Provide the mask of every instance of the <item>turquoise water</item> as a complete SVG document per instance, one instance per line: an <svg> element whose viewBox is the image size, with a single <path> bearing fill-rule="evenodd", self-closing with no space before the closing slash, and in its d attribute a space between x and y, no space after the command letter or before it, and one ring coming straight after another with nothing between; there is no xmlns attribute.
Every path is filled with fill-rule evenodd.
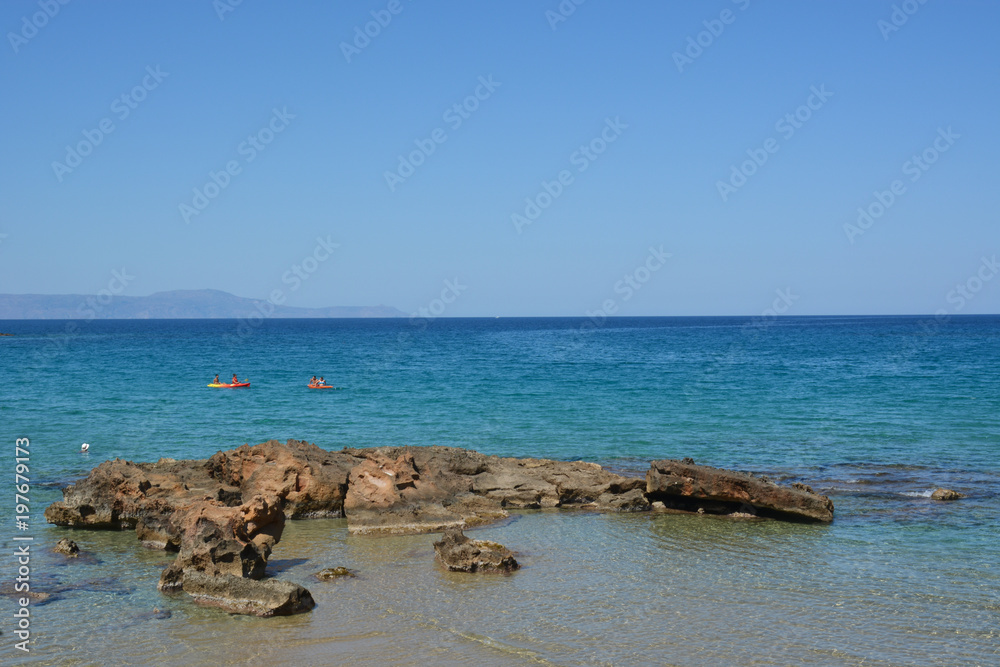
<svg viewBox="0 0 1000 667"><path fill-rule="evenodd" d="M0 322L0 374L0 442L9 442L11 473L15 437L31 438L32 521L39 585L58 594L35 610L33 662L40 664L132 664L146 651L154 664L231 664L250 657L280 664L529 664L999 664L1000 656L1000 551L997 526L1000 482L1000 316L935 321L924 318L788 318L760 324L747 318L622 318L591 327L582 319L472 319L413 324L405 320L272 320L248 331L232 321L92 321L67 334L66 322ZM277 548L273 568L312 589L320 604L313 613L291 619L229 618L156 593L154 583L168 556L140 549L132 534L69 532L95 560L68 564L43 550L68 531L42 525L41 511L65 485L105 459L205 458L215 451L271 439L306 439L328 449L383 445L454 445L492 454L590 460L641 475L652 458L692 456L696 462L764 473L783 481L805 481L835 500L837 520L830 526L795 526L700 517L531 512L482 532L517 551L525 568L512 577L467 579L434 568L429 536L375 539L350 537L341 520L295 523ZM334 587L309 580L312 572L336 563L356 568L362 576ZM13 602L0 596L0 655L24 661L10 650ZM235 373L252 381L250 389L208 389L206 383ZM939 485L969 494L959 503L937 503L926 496ZM307 379L322 374L337 390L308 390ZM0 554L12 553L14 529L3 529ZM12 558L1 556L1 584L13 576ZM0 504L1 525L11 527L13 504ZM106 641L121 626L127 626L128 642ZM262 638L262 646L242 646L247 630ZM150 618L153 607L172 611L170 619Z"/></svg>

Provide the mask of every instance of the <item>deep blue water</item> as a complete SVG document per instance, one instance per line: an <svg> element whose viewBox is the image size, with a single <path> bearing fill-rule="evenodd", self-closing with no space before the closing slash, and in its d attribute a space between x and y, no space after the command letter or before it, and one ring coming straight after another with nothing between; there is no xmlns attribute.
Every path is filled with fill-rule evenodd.
<svg viewBox="0 0 1000 667"><path fill-rule="evenodd" d="M914 464L973 469L1000 470L1000 317L964 317L927 329L926 317L785 318L760 325L747 318L621 318L590 329L582 319L441 319L422 329L404 320L272 320L240 337L234 321L81 321L77 332L66 335L66 321L5 321L0 329L16 336L0 338L1 436L29 435L42 451L46 478L80 474L105 458L200 458L245 442L298 437L328 448L393 444L465 446L496 454L597 460L691 456L707 463L755 468L852 463ZM250 390L207 389L215 373L225 379L236 373L253 381ZM305 385L313 374L324 375L337 391L310 391ZM77 451L81 442L92 443L91 454L82 458Z"/></svg>
<svg viewBox="0 0 1000 667"><path fill-rule="evenodd" d="M762 322L748 318L619 318L592 327L585 319L448 319L417 326L406 320L269 320L248 331L233 321L99 321L70 323L55 321L0 321L0 343L0 442L31 438L35 528L40 539L56 539L56 531L41 525L41 508L59 496L59 488L106 459L204 458L219 450L270 439L305 439L328 449L384 445L453 445L501 455L590 460L641 474L649 459L692 456L699 463L763 472L784 481L802 480L835 499L837 520L816 539L816 557L789 571L791 589L813 590L818 566L827 585L863 597L908 591L931 610L882 629L886 664L899 664L921 653L914 632L929 652L943 648L934 638L956 625L965 627L971 663L986 664L998 652L1000 561L997 524L1000 502L1000 316L967 316L941 322L919 317L808 317ZM715 523L703 539L720 541L736 560L725 567L743 568L759 555L742 553ZM937 503L926 497L935 486L947 486L970 495L957 503ZM250 389L207 389L215 374L251 379ZM835 608L823 629L848 642L859 628L837 625ZM305 387L311 375L322 375L338 389L320 392ZM881 614L864 607L852 623L867 623ZM698 543L698 529L685 524L686 545ZM802 626L799 641L808 643L818 628ZM640 551L667 538L655 529ZM718 660L743 662L742 654L721 652ZM0 519L10 525L10 503L1 504Z"/></svg>

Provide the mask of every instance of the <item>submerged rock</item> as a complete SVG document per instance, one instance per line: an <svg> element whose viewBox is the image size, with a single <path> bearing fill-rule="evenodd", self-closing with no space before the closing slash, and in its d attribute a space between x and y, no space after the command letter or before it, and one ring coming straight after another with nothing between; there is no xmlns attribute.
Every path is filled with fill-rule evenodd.
<svg viewBox="0 0 1000 667"><path fill-rule="evenodd" d="M645 479L648 500L662 502L666 507L718 514L730 514L734 512L781 519L820 522L832 522L834 507L829 498L815 493L804 485L785 487L766 480L741 473L672 460L653 461Z"/></svg>
<svg viewBox="0 0 1000 667"><path fill-rule="evenodd" d="M326 568L313 575L315 578L321 581L328 581L341 578L352 578L356 576L352 571L345 567L335 567L333 568Z"/></svg>
<svg viewBox="0 0 1000 667"><path fill-rule="evenodd" d="M55 599L53 593L31 589L26 591L18 590L19 586L13 581L4 581L0 583L0 596L16 599L23 597L27 598L37 603L41 603Z"/></svg>
<svg viewBox="0 0 1000 667"><path fill-rule="evenodd" d="M307 612L315 607L315 602L308 590L294 583L272 579L260 581L226 574L214 576L199 572L190 572L184 577L183 590L198 604L220 608L231 613L266 617L280 615L289 615Z"/></svg>
<svg viewBox="0 0 1000 667"><path fill-rule="evenodd" d="M164 620L172 617L172 612L169 610L163 610L155 608L150 611L146 611L135 613L130 621L125 624L122 628L129 628L154 620Z"/></svg>
<svg viewBox="0 0 1000 667"><path fill-rule="evenodd" d="M966 495L949 489L941 488L937 488L932 493L930 497L934 500L947 501L955 500L965 498Z"/></svg>
<svg viewBox="0 0 1000 667"><path fill-rule="evenodd" d="M519 565L511 551L502 545L495 542L469 539L459 528L446 530L441 540L434 543L437 559L450 571L500 573L508 574L518 569Z"/></svg>
<svg viewBox="0 0 1000 667"><path fill-rule="evenodd" d="M60 553L73 558L78 557L80 552L78 545L67 537L59 540L53 549L56 553Z"/></svg>

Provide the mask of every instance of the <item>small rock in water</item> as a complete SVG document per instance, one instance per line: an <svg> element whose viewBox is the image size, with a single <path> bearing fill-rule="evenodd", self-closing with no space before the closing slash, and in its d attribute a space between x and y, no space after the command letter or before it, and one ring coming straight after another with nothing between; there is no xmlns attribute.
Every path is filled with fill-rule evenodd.
<svg viewBox="0 0 1000 667"><path fill-rule="evenodd" d="M936 488L931 495L931 499L945 501L955 500L966 497L964 494L949 489L941 488Z"/></svg>
<svg viewBox="0 0 1000 667"><path fill-rule="evenodd" d="M449 570L467 572L482 572L509 573L520 568L512 552L504 546L494 542L470 539L457 527L445 531L441 540L433 544L438 558Z"/></svg>
<svg viewBox="0 0 1000 667"><path fill-rule="evenodd" d="M308 590L296 584L275 579L257 580L227 574L215 576L192 570L184 574L183 590L199 604L220 608L230 613L267 617L279 615L290 615L307 612L315 607L315 602Z"/></svg>
<svg viewBox="0 0 1000 667"><path fill-rule="evenodd" d="M73 558L78 557L80 551L77 544L68 538L60 539L54 548L55 553L60 553Z"/></svg>
<svg viewBox="0 0 1000 667"><path fill-rule="evenodd" d="M322 570L314 575L319 581L327 581L343 577L355 577L356 575L347 568L340 566L342 567L327 568Z"/></svg>

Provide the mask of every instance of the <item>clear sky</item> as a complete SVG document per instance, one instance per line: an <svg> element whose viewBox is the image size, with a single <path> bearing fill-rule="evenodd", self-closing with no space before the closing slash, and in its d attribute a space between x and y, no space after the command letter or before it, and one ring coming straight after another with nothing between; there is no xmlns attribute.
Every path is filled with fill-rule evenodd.
<svg viewBox="0 0 1000 667"><path fill-rule="evenodd" d="M1000 313L998 217L1000 3L884 0L766 3L755 0L688 2L435 2L416 0L344 2L185 1L149 2L7 0L1 4L0 293L97 293L125 268L127 295L209 287L260 299L280 289L291 306L391 304L411 313L447 295L444 316L583 315L609 304L617 315L760 314L777 300L787 314Z"/></svg>

